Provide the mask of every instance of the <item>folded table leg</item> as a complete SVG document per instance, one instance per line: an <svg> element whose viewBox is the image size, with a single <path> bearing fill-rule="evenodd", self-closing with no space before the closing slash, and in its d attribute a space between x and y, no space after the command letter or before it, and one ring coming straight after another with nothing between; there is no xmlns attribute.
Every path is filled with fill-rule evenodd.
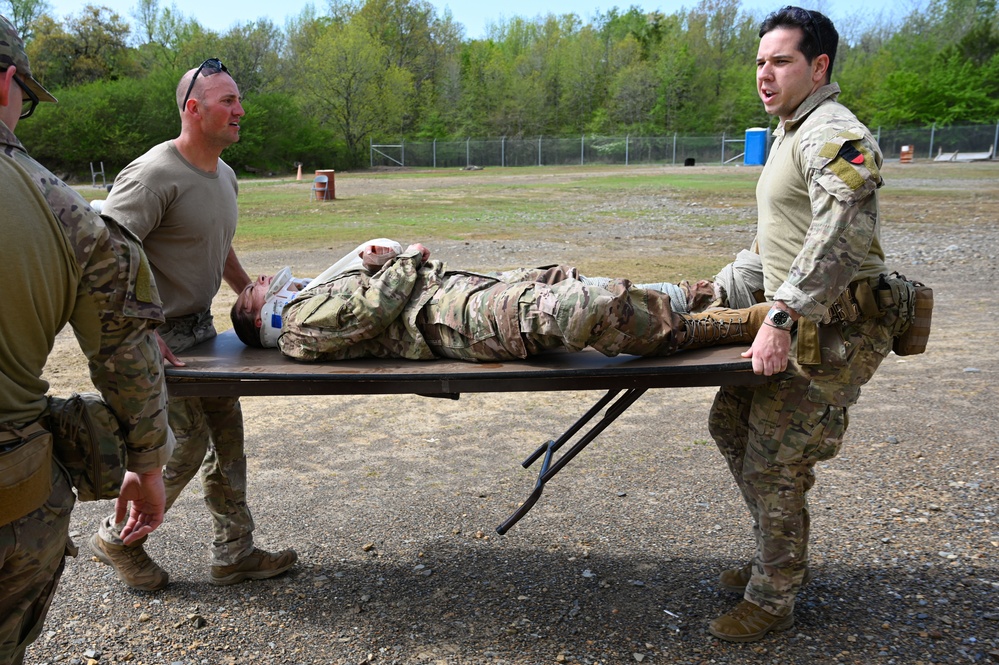
<svg viewBox="0 0 999 665"><path fill-rule="evenodd" d="M540 457L544 457L535 487L527 499L514 512L509 518L496 528L498 534L503 535L525 515L529 512L539 499L547 482L552 478L594 439L646 392L646 388L633 388L627 390L614 403L609 406L601 419L589 430L566 452L552 464L552 460L555 452L571 439L620 393L620 390L610 390L591 408L556 440L550 440L532 453L521 465L527 469Z"/></svg>

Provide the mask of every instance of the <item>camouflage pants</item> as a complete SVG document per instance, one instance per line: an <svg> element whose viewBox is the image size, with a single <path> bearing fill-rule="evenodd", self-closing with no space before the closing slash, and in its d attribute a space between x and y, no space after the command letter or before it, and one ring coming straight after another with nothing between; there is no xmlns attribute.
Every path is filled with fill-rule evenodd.
<svg viewBox="0 0 999 665"><path fill-rule="evenodd" d="M70 514L75 502L75 495L61 466L52 464L52 490L45 504L26 516L0 527L0 627L0 665L21 665L26 648L39 636L64 566L64 555L76 556L76 549L69 537Z"/></svg>
<svg viewBox="0 0 999 665"><path fill-rule="evenodd" d="M169 401L169 422L177 440L174 452L163 472L166 495L166 509L170 509L183 490L199 471L206 504L213 519L212 565L232 565L252 552L254 524L246 500L246 463L242 412L238 397L171 397ZM211 314L202 314L168 320L158 331L172 351L183 360L183 351L216 335ZM101 530L101 536L110 542L121 543L118 532L122 525L111 525L113 518L107 518Z"/></svg>
<svg viewBox="0 0 999 665"><path fill-rule="evenodd" d="M671 312L668 296L662 293L634 288L628 280L613 280L604 288L589 286L577 280L570 279L551 284L539 283L499 283L470 293L449 283L425 306L421 329L436 356L466 360L491 361L524 358L556 347L578 352L588 345L610 357L622 353L637 355L667 355L674 347L673 331L680 319ZM449 279L468 281L463 275L452 275Z"/></svg>
<svg viewBox="0 0 999 665"><path fill-rule="evenodd" d="M868 382L891 348L891 335L876 319L842 327L846 353L843 363L802 366L792 362L788 372L759 387L722 387L716 396L709 417L709 429L739 488L751 515L756 546L751 579L744 598L779 617L790 614L807 565L810 518L806 495L815 482L814 465L838 454L848 423L848 407L857 402L861 386Z"/></svg>

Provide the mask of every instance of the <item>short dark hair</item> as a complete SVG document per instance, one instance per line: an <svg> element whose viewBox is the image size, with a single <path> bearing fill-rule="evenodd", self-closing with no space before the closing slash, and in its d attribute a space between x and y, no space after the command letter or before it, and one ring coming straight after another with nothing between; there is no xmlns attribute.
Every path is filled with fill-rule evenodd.
<svg viewBox="0 0 999 665"><path fill-rule="evenodd" d="M260 336L260 328L256 324L257 312L252 311L252 308L241 307L241 298L243 294L241 293L231 308L230 315L234 330L238 338L247 346L258 348L264 348Z"/></svg>
<svg viewBox="0 0 999 665"><path fill-rule="evenodd" d="M838 47L839 35L831 20L820 12L793 6L786 6L781 9L768 15L760 26L759 38L777 28L800 28L803 35L798 47L810 65L815 58L824 53L828 56L829 60L826 76L829 82Z"/></svg>

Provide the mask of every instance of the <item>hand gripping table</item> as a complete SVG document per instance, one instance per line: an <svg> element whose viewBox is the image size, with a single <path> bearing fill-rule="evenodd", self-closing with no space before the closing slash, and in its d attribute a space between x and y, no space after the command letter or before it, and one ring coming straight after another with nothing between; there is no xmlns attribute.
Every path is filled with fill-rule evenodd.
<svg viewBox="0 0 999 665"><path fill-rule="evenodd" d="M186 367L166 366L166 378L171 396L353 395L411 394L457 399L462 392L512 392L606 390L606 394L558 438L542 444L522 464L526 469L543 457L536 484L529 498L495 530L502 535L533 507L550 479L650 388L668 388L759 384L766 379L753 373L751 362L740 357L741 345L722 346L685 352L666 358L642 358L623 355L611 358L590 349L580 353L555 352L525 360L496 363L474 363L448 360L418 361L395 359L369 359L305 364L288 358L275 349L255 349L244 346L231 330L179 354ZM604 416L555 461L554 454L607 406Z"/></svg>

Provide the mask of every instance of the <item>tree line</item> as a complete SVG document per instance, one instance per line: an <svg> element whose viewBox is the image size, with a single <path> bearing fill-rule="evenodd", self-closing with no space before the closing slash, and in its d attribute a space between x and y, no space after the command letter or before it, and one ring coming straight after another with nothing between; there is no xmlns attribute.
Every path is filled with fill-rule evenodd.
<svg viewBox="0 0 999 665"><path fill-rule="evenodd" d="M43 0L0 0L0 9L22 32L35 75L61 101L18 127L18 135L36 157L66 174L88 172L88 162L101 161L114 172L153 144L175 137L180 128L173 92L181 74L208 57L220 57L240 86L247 115L240 140L223 157L238 170L289 172L296 162L348 169L366 162L368 141L436 138L739 133L748 127L773 125L755 91L755 60L761 15L742 9L739 0L702 0L693 8L669 14L615 8L585 21L575 14L517 17L492 23L483 39L467 39L448 11L440 12L426 0L331 0L323 13L311 5L282 28L267 19L238 23L222 34L154 0L138 0L128 19L101 5L87 4L78 14L57 20ZM844 88L842 99L870 126L896 127L995 122L999 114L999 29L996 0L927 0L900 19L882 14L836 21L842 38L832 77Z"/></svg>

